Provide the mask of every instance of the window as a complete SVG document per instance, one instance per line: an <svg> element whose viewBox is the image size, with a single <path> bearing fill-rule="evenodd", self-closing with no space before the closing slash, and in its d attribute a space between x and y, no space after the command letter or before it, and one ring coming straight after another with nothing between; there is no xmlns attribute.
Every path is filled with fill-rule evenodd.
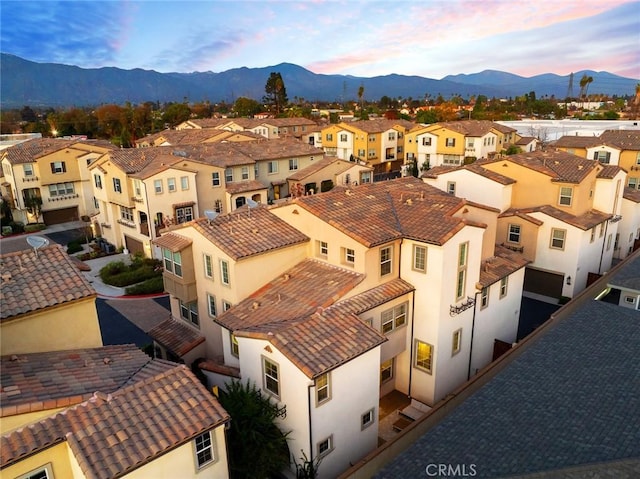
<svg viewBox="0 0 640 479"><path fill-rule="evenodd" d="M47 464L18 477L16 479L54 479L51 462Z"/></svg>
<svg viewBox="0 0 640 479"><path fill-rule="evenodd" d="M189 322L196 326L199 326L199 319L198 315L197 302L184 303L181 299L179 302L180 306L180 312L181 318L188 322Z"/></svg>
<svg viewBox="0 0 640 479"><path fill-rule="evenodd" d="M387 246L380 249L380 276L384 276L392 272L392 256L393 250L391 246Z"/></svg>
<svg viewBox="0 0 640 479"><path fill-rule="evenodd" d="M550 247L554 249L564 249L564 245L565 241L566 232L567 231L553 228L551 232L551 242Z"/></svg>
<svg viewBox="0 0 640 479"><path fill-rule="evenodd" d="M328 141L332 141L333 139L333 135L331 133L327 133L329 134L326 134L326 140Z"/></svg>
<svg viewBox="0 0 640 479"><path fill-rule="evenodd" d="M213 443L211 435L211 431L208 431L195 437L194 442L194 446L196 459L198 468L201 468L215 461Z"/></svg>
<svg viewBox="0 0 640 479"><path fill-rule="evenodd" d="M481 291L481 309L485 308L488 306L489 298L489 289L488 287L484 287Z"/></svg>
<svg viewBox="0 0 640 479"><path fill-rule="evenodd" d="M362 414L361 419L361 429L364 430L375 422L375 408L373 408Z"/></svg>
<svg viewBox="0 0 640 479"><path fill-rule="evenodd" d="M209 254L205 254L203 255L204 265L204 271L205 277L213 279L213 273L212 258Z"/></svg>
<svg viewBox="0 0 640 479"><path fill-rule="evenodd" d="M590 243L593 243L595 239L595 227L592 227L590 231Z"/></svg>
<svg viewBox="0 0 640 479"><path fill-rule="evenodd" d="M412 269L421 272L426 273L426 266L427 248L423 246L415 245L413 247L413 260Z"/></svg>
<svg viewBox="0 0 640 479"><path fill-rule="evenodd" d="M393 378L394 364L394 357L381 364L380 369L380 384L385 383Z"/></svg>
<svg viewBox="0 0 640 479"><path fill-rule="evenodd" d="M189 188L189 179L187 176L183 176L181 177L180 178L181 190L188 190Z"/></svg>
<svg viewBox="0 0 640 479"><path fill-rule="evenodd" d="M49 193L51 197L55 197L69 195L74 194L74 188L73 183L58 183L56 184L49 185Z"/></svg>
<svg viewBox="0 0 640 479"><path fill-rule="evenodd" d="M443 154L443 164L446 165L452 166L453 165L461 165L462 163L461 156L459 155L453 155L449 154L449 155L445 154L444 156Z"/></svg>
<svg viewBox="0 0 640 479"><path fill-rule="evenodd" d="M634 189L640 189L638 178L630 177L628 177L628 187Z"/></svg>
<svg viewBox="0 0 640 479"><path fill-rule="evenodd" d="M455 138L446 138L446 139L445 143L446 147L455 147Z"/></svg>
<svg viewBox="0 0 640 479"><path fill-rule="evenodd" d="M454 182L447 182L447 193L452 194L450 195L455 195L456 189L456 183Z"/></svg>
<svg viewBox="0 0 640 479"><path fill-rule="evenodd" d="M343 142L347 142L348 140L347 134L343 134L345 133L341 134L340 135L340 141Z"/></svg>
<svg viewBox="0 0 640 479"><path fill-rule="evenodd" d="M225 285L229 285L230 283L229 269L229 265L228 261L224 260L220 260L221 282Z"/></svg>
<svg viewBox="0 0 640 479"><path fill-rule="evenodd" d="M316 397L316 407L331 399L330 382L330 378L329 373L325 373L315 379Z"/></svg>
<svg viewBox="0 0 640 479"><path fill-rule="evenodd" d="M141 195L141 184L140 180L134 179L133 182L134 190L136 197L140 197Z"/></svg>
<svg viewBox="0 0 640 479"><path fill-rule="evenodd" d="M31 164L24 164L23 167L23 172L25 177L30 177L34 176L34 172L33 165Z"/></svg>
<svg viewBox="0 0 640 479"><path fill-rule="evenodd" d="M51 165L51 172L54 174L58 174L65 173L66 171L66 166L65 162L57 161L58 162L53 162L49 165Z"/></svg>
<svg viewBox="0 0 640 479"><path fill-rule="evenodd" d="M268 174L274 174L278 173L278 162L276 161L269 161L268 164Z"/></svg>
<svg viewBox="0 0 640 479"><path fill-rule="evenodd" d="M425 146L431 146L432 142L432 138L430 137L423 137L422 140L422 145Z"/></svg>
<svg viewBox="0 0 640 479"><path fill-rule="evenodd" d="M333 451L333 436L329 436L329 437L321 441L317 445L317 455L318 459L324 457Z"/></svg>
<svg viewBox="0 0 640 479"><path fill-rule="evenodd" d="M167 187L169 192L173 192L177 191L176 181L175 178L168 178L167 181Z"/></svg>
<svg viewBox="0 0 640 479"><path fill-rule="evenodd" d="M227 301L223 300L223 312L225 312L232 308L232 304Z"/></svg>
<svg viewBox="0 0 640 479"><path fill-rule="evenodd" d="M612 238L612 234L608 234L607 237L607 239L606 250L609 251L611 247Z"/></svg>
<svg viewBox="0 0 640 479"><path fill-rule="evenodd" d="M212 175L212 186L216 187L220 186L220 173L218 172L213 172Z"/></svg>
<svg viewBox="0 0 640 479"><path fill-rule="evenodd" d="M154 190L156 194L161 194L163 191L163 184L161 179L157 179L159 180L154 180Z"/></svg>
<svg viewBox="0 0 640 479"><path fill-rule="evenodd" d="M500 284L500 298L504 298L507 294L508 288L508 277L505 277L501 279Z"/></svg>
<svg viewBox="0 0 640 479"><path fill-rule="evenodd" d="M228 182L233 182L233 169L231 168L226 168L225 171L225 181Z"/></svg>
<svg viewBox="0 0 640 479"><path fill-rule="evenodd" d="M134 216L133 209L128 207L120 206L120 209L121 219L128 222L133 222L134 220Z"/></svg>
<svg viewBox="0 0 640 479"><path fill-rule="evenodd" d="M605 223L602 223L600 224L599 237L603 237L605 228Z"/></svg>
<svg viewBox="0 0 640 479"><path fill-rule="evenodd" d="M97 189L102 189L102 179L100 175L98 174L94 174L94 183Z"/></svg>
<svg viewBox="0 0 640 479"><path fill-rule="evenodd" d="M214 210L218 213L222 213L223 209L222 205L222 201L218 199L219 200L215 200L214 206Z"/></svg>
<svg viewBox="0 0 640 479"><path fill-rule="evenodd" d="M515 243L520 243L521 231L521 225L511 224L509 226L508 238L508 242Z"/></svg>
<svg viewBox="0 0 640 479"><path fill-rule="evenodd" d="M289 169L290 171L297 170L298 168L298 159L294 159L289 159Z"/></svg>
<svg viewBox="0 0 640 479"><path fill-rule="evenodd" d="M179 225L180 224L193 220L193 209L190 205L186 207L177 208L175 209L176 221Z"/></svg>
<svg viewBox="0 0 640 479"><path fill-rule="evenodd" d="M236 357L239 357L239 345L236 336L232 333L230 333L230 346L231 354ZM224 301L223 304L224 306Z"/></svg>
<svg viewBox="0 0 640 479"><path fill-rule="evenodd" d="M208 293L207 294L208 312L209 316L214 318L217 316L217 312L215 296L212 295Z"/></svg>
<svg viewBox="0 0 640 479"><path fill-rule="evenodd" d="M318 241L316 242L317 250L317 254L318 256L327 257L328 255L328 243L323 241Z"/></svg>
<svg viewBox="0 0 640 479"><path fill-rule="evenodd" d="M177 276L182 278L181 261L181 252L172 252L167 249L163 249L163 254L164 264L165 270L171 272Z"/></svg>
<svg viewBox="0 0 640 479"><path fill-rule="evenodd" d="M421 369L430 374L432 373L432 368L433 346L427 343L416 339L415 342L415 351L414 366L419 369Z"/></svg>
<svg viewBox="0 0 640 479"><path fill-rule="evenodd" d="M388 310L382 312L381 317L382 333L386 334L406 324L407 303L404 303Z"/></svg>
<svg viewBox="0 0 640 479"><path fill-rule="evenodd" d="M281 395L280 394L279 389L279 366L275 363L264 357L263 358L263 367L264 383L264 387L268 392L272 393L277 396Z"/></svg>
<svg viewBox="0 0 640 479"><path fill-rule="evenodd" d="M367 183L371 183L371 172L369 171L367 172L362 172L361 175L361 183L363 184Z"/></svg>
<svg viewBox="0 0 640 479"><path fill-rule="evenodd" d="M611 152L603 151L595 151L593 159L595 160L605 164L609 164L610 162Z"/></svg>
<svg viewBox="0 0 640 479"><path fill-rule="evenodd" d="M364 149L358 149L358 155L356 155L360 158L365 156L366 152L366 150Z"/></svg>
<svg viewBox="0 0 640 479"><path fill-rule="evenodd" d="M254 178L256 178L256 180L259 176L259 167L258 163L255 163L254 166Z"/></svg>
<svg viewBox="0 0 640 479"><path fill-rule="evenodd" d="M461 349L461 345L462 329L455 330L452 336L452 356L456 355L460 350Z"/></svg>
<svg viewBox="0 0 640 479"><path fill-rule="evenodd" d="M344 261L346 264L353 265L355 261L355 250L350 248L344 248Z"/></svg>
<svg viewBox="0 0 640 479"><path fill-rule="evenodd" d="M559 200L559 204L565 206L571 206L572 202L572 198L573 188L571 187L561 187L560 190Z"/></svg>
<svg viewBox="0 0 640 479"><path fill-rule="evenodd" d="M468 138L467 141L467 148L474 148L474 139Z"/></svg>
<svg viewBox="0 0 640 479"><path fill-rule="evenodd" d="M457 280L456 287L456 299L460 299L464 296L465 292L466 278L466 274L468 254L468 241L459 245L458 266Z"/></svg>
<svg viewBox="0 0 640 479"><path fill-rule="evenodd" d="M122 193L122 189L120 179L118 178L113 178L113 183L114 191L118 193Z"/></svg>
<svg viewBox="0 0 640 479"><path fill-rule="evenodd" d="M393 132L389 132L388 135L388 141L395 141L396 137L395 133Z"/></svg>

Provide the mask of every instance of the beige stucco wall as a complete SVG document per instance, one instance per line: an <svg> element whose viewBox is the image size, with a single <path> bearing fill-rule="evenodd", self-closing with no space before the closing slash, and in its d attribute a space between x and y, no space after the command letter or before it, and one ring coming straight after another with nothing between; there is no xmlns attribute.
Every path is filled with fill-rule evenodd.
<svg viewBox="0 0 640 479"><path fill-rule="evenodd" d="M0 419L0 433L4 434L9 431L28 424L54 414L64 409L65 408L56 408L24 414L19 414L11 416L5 416Z"/></svg>
<svg viewBox="0 0 640 479"><path fill-rule="evenodd" d="M76 474L72 468L69 456L70 452L66 440L34 455L26 457L25 459L14 464L2 470L1 478L14 478L28 473L48 464L51 464L53 477L58 478L70 478L77 479L84 478L84 475L80 476Z"/></svg>

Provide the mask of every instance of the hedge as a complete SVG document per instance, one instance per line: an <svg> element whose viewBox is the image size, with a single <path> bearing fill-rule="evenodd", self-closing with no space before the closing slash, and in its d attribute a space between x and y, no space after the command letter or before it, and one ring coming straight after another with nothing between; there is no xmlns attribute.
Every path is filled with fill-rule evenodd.
<svg viewBox="0 0 640 479"><path fill-rule="evenodd" d="M124 293L127 295L136 295L147 294L164 293L164 287L163 280L162 276L158 276L147 280L143 282L126 288Z"/></svg>

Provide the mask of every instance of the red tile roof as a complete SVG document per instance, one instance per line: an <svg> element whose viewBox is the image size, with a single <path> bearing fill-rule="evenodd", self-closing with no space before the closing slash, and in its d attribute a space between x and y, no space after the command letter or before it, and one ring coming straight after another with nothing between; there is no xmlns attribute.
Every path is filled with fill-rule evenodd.
<svg viewBox="0 0 640 479"><path fill-rule="evenodd" d="M640 130L606 130L600 135L600 139L608 144L615 146L622 150L640 151Z"/></svg>
<svg viewBox="0 0 640 479"><path fill-rule="evenodd" d="M508 276L520 269L524 267L531 262L518 253L510 250L501 246L496 245L493 257L483 260L481 265L479 282L483 287L487 287Z"/></svg>
<svg viewBox="0 0 640 479"><path fill-rule="evenodd" d="M166 233L152 241L156 245L162 248L168 249L173 252L178 252L186 248L192 244L192 240L188 238L173 232L168 232L170 233Z"/></svg>
<svg viewBox="0 0 640 479"><path fill-rule="evenodd" d="M597 137L593 136L566 135L559 138L553 145L554 146L560 148L588 148L597 145L603 142Z"/></svg>
<svg viewBox="0 0 640 479"><path fill-rule="evenodd" d="M616 165L612 165L608 164L609 165L601 165L602 169L597 175L598 179L599 178L613 179L620 171L624 171L620 166Z"/></svg>
<svg viewBox="0 0 640 479"><path fill-rule="evenodd" d="M44 419L3 435L0 439L0 467L8 466L66 440L72 453L86 477L101 479L121 477L179 446L186 444L196 436L221 425L229 420L228 414L185 365L176 365L175 367L109 394L97 391L90 400Z"/></svg>
<svg viewBox="0 0 640 479"><path fill-rule="evenodd" d="M396 278L357 295L340 301L328 308L327 311L334 311L341 314L353 314L358 315L399 297L415 291L415 287L400 278Z"/></svg>
<svg viewBox="0 0 640 479"><path fill-rule="evenodd" d="M115 149L115 146L103 141L89 140L79 141L81 140L70 140L50 138L38 138L13 145L5 149L0 156L4 157L12 164L30 163L35 161L40 157L68 148L72 148L76 144L82 144L82 150L78 150L78 155L85 154L87 150L86 146L96 146L102 148Z"/></svg>
<svg viewBox="0 0 640 479"><path fill-rule="evenodd" d="M339 165L340 168L336 168L335 172L339 173L344 172L358 164L330 156L326 156L321 159L316 161L286 178L290 181L301 181L310 176L335 163Z"/></svg>
<svg viewBox="0 0 640 479"><path fill-rule="evenodd" d="M82 299L96 297L96 292L76 265L63 250L61 246L56 244L41 248L36 253L31 249L0 255L0 302L2 306L0 310L0 320L4 321L17 316Z"/></svg>
<svg viewBox="0 0 640 479"><path fill-rule="evenodd" d="M246 180L244 181L238 181L226 183L226 190L229 194L233 194L249 192L253 192L262 190L266 190L267 188L263 183L257 180Z"/></svg>
<svg viewBox="0 0 640 479"><path fill-rule="evenodd" d="M436 178L440 175L455 171L465 170L469 171L503 185L513 184L517 181L513 179L488 169L484 168L479 164L474 163L473 164L458 166L456 167L440 166L435 167L428 170L423 173L422 177L429 178Z"/></svg>
<svg viewBox="0 0 640 479"><path fill-rule="evenodd" d="M178 356L182 357L197 346L205 341L205 337L182 321L170 317L147 332L147 334L157 342Z"/></svg>
<svg viewBox="0 0 640 479"><path fill-rule="evenodd" d="M637 190L633 188L625 187L624 189L623 198L636 203L640 203L640 190Z"/></svg>
<svg viewBox="0 0 640 479"><path fill-rule="evenodd" d="M589 211L581 215L574 215L554 207L547 205L536 207L518 210L522 213L527 214L527 213L540 212L583 230L587 230L613 217L613 215L594 210Z"/></svg>

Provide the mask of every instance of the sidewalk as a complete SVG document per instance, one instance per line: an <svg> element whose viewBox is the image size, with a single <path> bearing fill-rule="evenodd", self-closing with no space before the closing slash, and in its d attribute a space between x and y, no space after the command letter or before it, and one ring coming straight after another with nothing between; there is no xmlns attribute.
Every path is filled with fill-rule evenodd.
<svg viewBox="0 0 640 479"><path fill-rule="evenodd" d="M125 288L112 286L103 283L99 275L101 269L109 263L117 261L122 261L126 264L130 264L131 260L130 255L122 253L120 254L111 255L89 260L81 261L91 268L91 270L82 272L86 278L96 291L100 297L117 298L125 295Z"/></svg>

